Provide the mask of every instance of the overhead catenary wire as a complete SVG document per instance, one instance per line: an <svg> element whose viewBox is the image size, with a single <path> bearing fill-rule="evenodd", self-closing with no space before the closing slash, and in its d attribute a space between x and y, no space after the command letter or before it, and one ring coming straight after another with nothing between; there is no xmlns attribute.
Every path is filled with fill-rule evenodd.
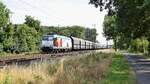
<svg viewBox="0 0 150 84"><path fill-rule="evenodd" d="M42 9L38 7L27 2L23 0L17 0L19 1L23 2L21 3L31 7L32 8L36 9L36 10L41 12L49 18L51 19L49 20L54 19L56 20L54 21L62 22L66 21L65 20L57 16L55 16L51 14L44 9ZM52 18L48 16L53 16L53 18Z"/></svg>

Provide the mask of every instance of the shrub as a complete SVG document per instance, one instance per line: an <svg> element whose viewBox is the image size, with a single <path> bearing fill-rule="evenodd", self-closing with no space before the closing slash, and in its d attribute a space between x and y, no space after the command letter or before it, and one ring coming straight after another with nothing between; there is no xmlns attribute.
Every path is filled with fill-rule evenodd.
<svg viewBox="0 0 150 84"><path fill-rule="evenodd" d="M131 41L131 46L130 51L135 52L133 51L137 52L141 52L146 53L148 52L149 41L144 37L140 38L138 38L134 40Z"/></svg>

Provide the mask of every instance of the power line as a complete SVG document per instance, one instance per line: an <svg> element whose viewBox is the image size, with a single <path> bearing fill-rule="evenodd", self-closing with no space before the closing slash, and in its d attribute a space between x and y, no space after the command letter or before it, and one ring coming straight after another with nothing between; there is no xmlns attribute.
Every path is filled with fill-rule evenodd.
<svg viewBox="0 0 150 84"><path fill-rule="evenodd" d="M49 17L49 13L43 9L41 9L36 6L32 5L29 3L25 1L21 0L19 0L26 4L34 8L36 8L41 11L45 13L43 14L47 14ZM55 17L55 18L63 20L63 19L60 18L53 15L50 15Z"/></svg>
<svg viewBox="0 0 150 84"><path fill-rule="evenodd" d="M50 19L53 19L48 16L52 16L56 18L55 20L59 20L58 19L62 22L65 20L63 19L53 15L50 15L47 11L36 6L32 5L31 4L27 2L22 0L17 0L19 1L23 2L22 3L27 5L33 8L34 8L39 11L39 9L41 13L42 11L42 13L47 15Z"/></svg>

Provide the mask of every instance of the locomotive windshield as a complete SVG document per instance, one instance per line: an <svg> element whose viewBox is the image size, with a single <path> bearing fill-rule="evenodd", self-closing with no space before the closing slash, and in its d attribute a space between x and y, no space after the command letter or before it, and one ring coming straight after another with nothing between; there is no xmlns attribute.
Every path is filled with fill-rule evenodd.
<svg viewBox="0 0 150 84"><path fill-rule="evenodd" d="M53 37L51 36L43 36L43 39L42 40L48 41L52 41L53 39Z"/></svg>

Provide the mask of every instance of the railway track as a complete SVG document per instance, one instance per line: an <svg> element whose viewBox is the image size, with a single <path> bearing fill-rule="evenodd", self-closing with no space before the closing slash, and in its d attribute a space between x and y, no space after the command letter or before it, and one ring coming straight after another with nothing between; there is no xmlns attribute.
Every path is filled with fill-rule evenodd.
<svg viewBox="0 0 150 84"><path fill-rule="evenodd" d="M96 51L94 50L87 50L85 51L75 51L71 52L59 53L55 53L51 54L53 53L49 54L38 54L24 55L18 55L14 56L2 57L0 59L0 68L2 68L2 67L15 64L18 65L30 64L32 61L37 62L35 61L39 62L37 61L49 60L59 58L66 56L76 56L82 54L91 53Z"/></svg>

